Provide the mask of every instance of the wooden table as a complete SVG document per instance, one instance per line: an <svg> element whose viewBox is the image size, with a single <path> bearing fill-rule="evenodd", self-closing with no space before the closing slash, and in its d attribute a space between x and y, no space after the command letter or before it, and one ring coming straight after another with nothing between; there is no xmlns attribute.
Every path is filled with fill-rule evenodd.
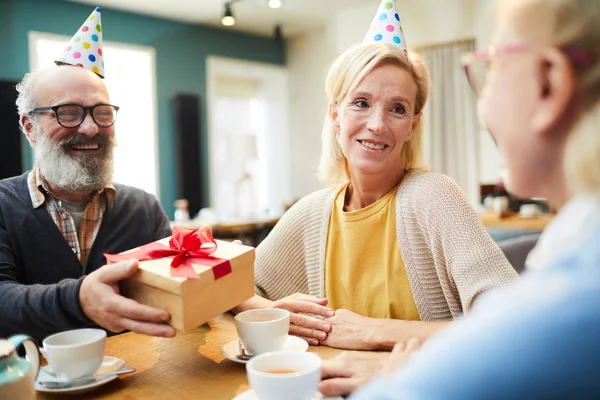
<svg viewBox="0 0 600 400"><path fill-rule="evenodd" d="M230 234L235 234L250 229L272 228L276 225L280 218L270 218L268 219L245 220L235 221L222 221L210 224L196 219L187 221L180 223L170 222L171 226L179 225L189 229L198 229L205 225L211 225L213 230Z"/></svg>
<svg viewBox="0 0 600 400"><path fill-rule="evenodd" d="M277 223L280 218L271 218L267 219L246 220L234 221L223 221L211 224L213 235L216 239L233 240L237 239L242 241L244 244L256 247ZM207 224L201 220L195 219L181 223L170 222L172 226L178 225L190 229L197 229Z"/></svg>
<svg viewBox="0 0 600 400"><path fill-rule="evenodd" d="M482 221L484 226L489 227L515 230L538 231L543 231L547 225L551 222L554 216L552 215L542 215L530 218L521 217L519 214L513 214L500 218L497 214L480 213L479 216Z"/></svg>
<svg viewBox="0 0 600 400"><path fill-rule="evenodd" d="M107 338L107 355L123 359L129 367L135 368L136 372L119 378L85 394L73 396L59 396L38 392L36 399L57 399L61 398L78 399L147 400L180 400L193 399L230 400L237 395L249 389L244 365L233 362L223 357L220 352L223 345L237 338L232 315L225 314L212 320L207 324L187 334L179 334L173 339L156 338L134 333L127 333ZM322 346L315 347L311 346L308 350L318 354L324 359L330 358L338 354L340 350Z"/></svg>

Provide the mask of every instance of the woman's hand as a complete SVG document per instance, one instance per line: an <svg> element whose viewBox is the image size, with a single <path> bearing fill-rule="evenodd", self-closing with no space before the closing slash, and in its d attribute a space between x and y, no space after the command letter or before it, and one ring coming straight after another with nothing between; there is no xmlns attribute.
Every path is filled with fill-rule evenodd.
<svg viewBox="0 0 600 400"><path fill-rule="evenodd" d="M328 335L326 340L320 343L331 347L352 350L386 350L391 351L397 343L402 342L406 343L412 338L418 338L422 342L449 322L436 322L414 321L391 319L381 319L365 317L345 309L335 310L335 316L324 320L331 325L331 331Z"/></svg>
<svg viewBox="0 0 600 400"><path fill-rule="evenodd" d="M395 345L391 353L383 352L344 352L332 359L323 361L322 366L322 380L319 385L319 391L326 396L344 396L349 395L369 381L374 375L388 375L394 373L406 363L412 354L420 348L420 340L417 338L412 338L406 343L400 342Z"/></svg>
<svg viewBox="0 0 600 400"><path fill-rule="evenodd" d="M379 372L390 353L386 352L364 352L343 352L334 358L328 360L324 360L322 364L322 380L319 385L319 391L325 396L345 396L352 393L371 379L371 377Z"/></svg>
<svg viewBox="0 0 600 400"><path fill-rule="evenodd" d="M383 364L381 371L382 374L390 374L394 372L404 365L415 352L420 348L421 344L420 340L417 338L411 338L407 343L401 342L397 343L394 347L390 355Z"/></svg>
<svg viewBox="0 0 600 400"><path fill-rule="evenodd" d="M290 334L295 335L302 338L312 345L317 345L322 341L326 340L328 334L331 330L331 324L314 316L320 316L326 318L332 317L335 315L334 311L327 307L328 299L320 299L311 295L297 293L273 302L273 307L284 309L290 311ZM313 316L305 314L312 314Z"/></svg>
<svg viewBox="0 0 600 400"><path fill-rule="evenodd" d="M331 325L331 332L327 335L327 339L320 343L335 348L357 350L376 350L378 346L369 339L370 338L374 320L371 318L365 317L345 309L340 309L335 311L335 315L324 321Z"/></svg>

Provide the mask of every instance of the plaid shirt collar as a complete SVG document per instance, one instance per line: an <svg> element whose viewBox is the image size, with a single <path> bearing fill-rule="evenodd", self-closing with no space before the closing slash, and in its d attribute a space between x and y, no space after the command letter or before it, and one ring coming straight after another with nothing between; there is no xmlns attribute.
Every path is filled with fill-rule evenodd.
<svg viewBox="0 0 600 400"><path fill-rule="evenodd" d="M42 176L38 168L36 167L28 174L28 186L30 197L32 202L33 208L37 208L44 204L46 200L46 196L51 196L51 191L47 188L47 184ZM116 195L116 190L112 184L108 184L102 189L98 191L95 197L104 192L105 194L109 208L112 204Z"/></svg>

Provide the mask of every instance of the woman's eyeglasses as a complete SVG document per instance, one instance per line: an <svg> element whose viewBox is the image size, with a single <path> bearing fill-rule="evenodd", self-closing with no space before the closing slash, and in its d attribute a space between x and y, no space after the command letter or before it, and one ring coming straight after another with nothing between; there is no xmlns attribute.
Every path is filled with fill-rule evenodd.
<svg viewBox="0 0 600 400"><path fill-rule="evenodd" d="M461 63L463 67L470 85L474 92L479 95L485 83L491 61L496 58L508 55L517 54L532 50L536 46L528 44L516 44L499 47L490 46L488 50L463 54L461 57ZM590 54L584 50L581 50L568 47L565 47L560 49L575 65L584 67L591 64L592 60Z"/></svg>

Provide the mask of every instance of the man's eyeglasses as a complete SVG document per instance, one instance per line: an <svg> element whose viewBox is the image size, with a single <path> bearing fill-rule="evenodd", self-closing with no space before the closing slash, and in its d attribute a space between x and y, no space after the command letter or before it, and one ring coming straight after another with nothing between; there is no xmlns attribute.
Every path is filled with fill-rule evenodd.
<svg viewBox="0 0 600 400"><path fill-rule="evenodd" d="M119 107L108 104L99 104L92 107L86 107L76 104L65 104L61 105L36 108L28 114L38 114L53 113L60 125L66 128L74 128L79 126L84 120L88 111L92 117L93 121L99 126L105 128L111 127L115 123Z"/></svg>
<svg viewBox="0 0 600 400"><path fill-rule="evenodd" d="M484 85L491 61L497 57L521 53L532 50L535 46L528 44L515 44L501 47L490 46L489 50L463 54L461 58L461 62L463 66L468 80L474 92L479 95ZM565 47L560 49L571 61L575 66L584 67L592 63L590 54L584 50Z"/></svg>

